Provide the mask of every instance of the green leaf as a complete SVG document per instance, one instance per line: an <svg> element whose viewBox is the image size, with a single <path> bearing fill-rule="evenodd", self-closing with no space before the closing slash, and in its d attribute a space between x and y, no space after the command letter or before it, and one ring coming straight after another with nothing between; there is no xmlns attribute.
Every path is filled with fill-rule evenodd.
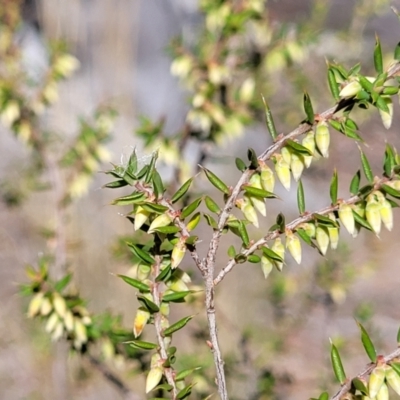
<svg viewBox="0 0 400 400"><path fill-rule="evenodd" d="M285 141L285 145L289 147L296 152L306 156L313 155L313 152L301 144L290 139L288 139Z"/></svg>
<svg viewBox="0 0 400 400"><path fill-rule="evenodd" d="M201 369L201 367L197 367L195 368L194 368L183 370L177 373L175 377L175 381L179 381L184 379L188 376L192 374L194 372Z"/></svg>
<svg viewBox="0 0 400 400"><path fill-rule="evenodd" d="M168 207L158 204L154 203L146 202L142 204L141 203L141 207L147 211L158 214L164 214L168 209Z"/></svg>
<svg viewBox="0 0 400 400"><path fill-rule="evenodd" d="M371 231L372 231L372 227L371 226L368 222L369 221L364 220L360 215L353 210L353 215L356 222L363 227Z"/></svg>
<svg viewBox="0 0 400 400"><path fill-rule="evenodd" d="M339 353L335 345L331 342L331 360L334 372L336 377L340 384L344 384L346 380L346 377L342 363Z"/></svg>
<svg viewBox="0 0 400 400"><path fill-rule="evenodd" d="M280 212L277 216L276 220L276 224L279 226L279 230L282 232L284 232L286 227L285 224L285 218L283 214L281 213Z"/></svg>
<svg viewBox="0 0 400 400"><path fill-rule="evenodd" d="M150 287L146 284L136 279L123 275L116 275L125 281L128 284L134 287L140 291L143 292L150 292Z"/></svg>
<svg viewBox="0 0 400 400"><path fill-rule="evenodd" d="M352 380L352 384L356 390L360 391L362 393L367 396L368 394L368 389L363 381L362 381L357 377Z"/></svg>
<svg viewBox="0 0 400 400"><path fill-rule="evenodd" d="M160 281L166 282L171 277L172 273L171 264L170 264L162 270L156 278L155 281L158 282L162 282Z"/></svg>
<svg viewBox="0 0 400 400"><path fill-rule="evenodd" d="M254 254L252 254L247 257L247 261L251 263L258 263L262 260L261 259L258 255Z"/></svg>
<svg viewBox="0 0 400 400"><path fill-rule="evenodd" d="M400 199L400 191L393 188L385 184L384 183L381 187L386 193L396 198Z"/></svg>
<svg viewBox="0 0 400 400"><path fill-rule="evenodd" d="M155 170L155 167L158 156L158 151L155 151L152 156L150 162L148 166L148 170L147 171L144 179L146 183L150 183L151 182L153 178L153 174Z"/></svg>
<svg viewBox="0 0 400 400"><path fill-rule="evenodd" d="M148 312L153 313L159 312L159 307L152 301L143 295L137 295L137 298L142 307L144 307Z"/></svg>
<svg viewBox="0 0 400 400"><path fill-rule="evenodd" d="M359 191L361 177L361 173L360 170L358 170L352 179L350 185L350 192L352 195L356 195Z"/></svg>
<svg viewBox="0 0 400 400"><path fill-rule="evenodd" d="M265 100L264 96L262 95L261 95L265 108L266 122L268 130L273 140L275 140L276 139L278 135L274 122L271 111L268 105Z"/></svg>
<svg viewBox="0 0 400 400"><path fill-rule="evenodd" d="M169 336L181 329L195 316L193 315L191 316L185 317L180 320L164 330L164 336Z"/></svg>
<svg viewBox="0 0 400 400"><path fill-rule="evenodd" d="M345 135L345 136L355 140L358 141L364 142L360 135L357 132L357 131L343 124L342 131Z"/></svg>
<svg viewBox="0 0 400 400"><path fill-rule="evenodd" d="M400 376L400 363L398 362L393 362L393 360L390 364L390 365L396 373Z"/></svg>
<svg viewBox="0 0 400 400"><path fill-rule="evenodd" d="M149 342L147 342L139 340L131 340L133 341L124 342L124 344L128 344L132 347L136 349L145 350L152 350L157 348L158 346L157 344Z"/></svg>
<svg viewBox="0 0 400 400"><path fill-rule="evenodd" d="M137 173L137 179L141 179L147 174L149 169L149 165L144 165L141 170Z"/></svg>
<svg viewBox="0 0 400 400"><path fill-rule="evenodd" d="M128 185L128 181L127 183L124 179L119 179L121 180L115 180L117 181L110 182L104 185L103 188L113 188L111 189L123 187Z"/></svg>
<svg viewBox="0 0 400 400"><path fill-rule="evenodd" d="M227 185L219 178L212 172L206 168L202 167L209 181L219 190L224 193L228 195L230 194L230 191Z"/></svg>
<svg viewBox="0 0 400 400"><path fill-rule="evenodd" d="M332 119L328 121L331 126L336 130L342 133L344 133L343 131L342 124L339 122L335 120Z"/></svg>
<svg viewBox="0 0 400 400"><path fill-rule="evenodd" d="M174 226L162 226L164 227L160 227L154 228L154 231L159 233L166 234L174 234L180 231L181 229L180 227Z"/></svg>
<svg viewBox="0 0 400 400"><path fill-rule="evenodd" d="M278 196L271 192L267 191L263 189L258 188L248 185L250 184L246 184L242 186L242 189L247 193L252 196L254 196L262 198L277 198Z"/></svg>
<svg viewBox="0 0 400 400"><path fill-rule="evenodd" d="M189 232L195 229L199 223L201 219L201 214L199 211L192 216L190 220L186 225Z"/></svg>
<svg viewBox="0 0 400 400"><path fill-rule="evenodd" d="M363 88L366 92L371 93L373 90L373 83L370 82L366 77L362 75L358 75L359 82Z"/></svg>
<svg viewBox="0 0 400 400"><path fill-rule="evenodd" d="M179 302L177 303L184 301L184 299L187 295L191 293L191 291L183 291L181 292L175 292L167 294L162 297L162 301L165 302Z"/></svg>
<svg viewBox="0 0 400 400"><path fill-rule="evenodd" d="M254 149L250 148L249 147L247 154L248 158L250 162L250 164L249 169L254 170L258 168L258 161L257 156Z"/></svg>
<svg viewBox="0 0 400 400"><path fill-rule="evenodd" d="M69 273L55 283L54 288L55 291L60 292L68 285L71 280L72 276L72 273Z"/></svg>
<svg viewBox="0 0 400 400"><path fill-rule="evenodd" d="M250 242L248 233L245 225L243 221L240 220L239 223L238 230L241 238L243 242L244 247L246 247L247 248Z"/></svg>
<svg viewBox="0 0 400 400"><path fill-rule="evenodd" d="M202 197L195 199L191 204L190 204L182 209L182 211L180 215L180 219L183 220L186 218L196 210L199 206L202 200Z"/></svg>
<svg viewBox="0 0 400 400"><path fill-rule="evenodd" d="M368 356L372 362L376 362L377 356L377 354L374 346L367 332L360 322L356 321L358 326L359 326L361 333L361 337L362 343L366 352Z"/></svg>
<svg viewBox="0 0 400 400"><path fill-rule="evenodd" d="M387 95L391 96L397 94L399 90L399 88L394 86L385 86L382 91L382 95Z"/></svg>
<svg viewBox="0 0 400 400"><path fill-rule="evenodd" d="M134 175L136 174L138 164L137 163L137 158L136 149L134 149L131 154L129 159L128 162L126 169L129 174Z"/></svg>
<svg viewBox="0 0 400 400"><path fill-rule="evenodd" d="M323 392L319 397L319 399L317 400L329 400L329 394L327 392Z"/></svg>
<svg viewBox="0 0 400 400"><path fill-rule="evenodd" d="M264 255L271 260L277 262L283 262L283 259L275 252L269 248L265 246L264 245L261 249Z"/></svg>
<svg viewBox="0 0 400 400"><path fill-rule="evenodd" d="M179 200L186 194L190 187L193 180L193 178L191 178L185 182L177 191L173 196L172 195L171 201L173 204L177 202Z"/></svg>
<svg viewBox="0 0 400 400"><path fill-rule="evenodd" d="M386 144L384 160L384 172L387 177L391 177L392 174L395 166L396 166L395 153L394 149L393 148L390 144Z"/></svg>
<svg viewBox="0 0 400 400"><path fill-rule="evenodd" d="M366 156L363 151L359 148L360 151L361 161L364 173L367 179L370 183L373 183L374 177L368 160Z"/></svg>
<svg viewBox="0 0 400 400"><path fill-rule="evenodd" d="M126 196L120 197L116 199L111 202L112 205L117 205L121 206L133 204L143 202L146 198L146 197L143 193L139 192L135 192L131 194Z"/></svg>
<svg viewBox="0 0 400 400"><path fill-rule="evenodd" d="M300 228L296 230L296 232L300 237L306 244L311 245L313 244L311 239L307 234L305 230L301 228Z"/></svg>
<svg viewBox="0 0 400 400"><path fill-rule="evenodd" d="M400 42L396 45L394 53L394 59L398 61L400 61Z"/></svg>
<svg viewBox="0 0 400 400"><path fill-rule="evenodd" d="M246 163L245 165L244 161L237 157L235 160L235 162L236 166L240 172L244 172L247 168Z"/></svg>
<svg viewBox="0 0 400 400"><path fill-rule="evenodd" d="M160 175L157 170L155 170L152 177L154 193L157 199L158 199L162 196L165 191L165 189Z"/></svg>
<svg viewBox="0 0 400 400"><path fill-rule="evenodd" d="M239 253L241 254L237 254L234 259L237 264L242 264L246 262L247 261L247 257L243 254Z"/></svg>
<svg viewBox="0 0 400 400"><path fill-rule="evenodd" d="M191 393L192 389L194 385L192 384L190 384L178 392L177 397L177 399L182 400L188 397Z"/></svg>
<svg viewBox="0 0 400 400"><path fill-rule="evenodd" d="M306 115L306 122L311 125L314 123L314 113L312 105L311 100L307 92L304 92L303 99L304 108Z"/></svg>
<svg viewBox="0 0 400 400"><path fill-rule="evenodd" d="M388 105L384 98L379 96L375 101L374 105L380 110L381 110L389 114L390 114L390 109L389 111Z"/></svg>
<svg viewBox="0 0 400 400"><path fill-rule="evenodd" d="M332 204L336 204L337 203L338 189L338 176L336 168L335 167L334 171L330 186L330 196Z"/></svg>
<svg viewBox="0 0 400 400"><path fill-rule="evenodd" d="M338 227L338 223L330 218L320 214L316 213L314 213L313 216L320 224L327 226L331 226Z"/></svg>
<svg viewBox="0 0 400 400"><path fill-rule="evenodd" d="M304 214L305 212L305 201L303 185L301 179L298 181L297 196L297 202L300 215Z"/></svg>
<svg viewBox="0 0 400 400"><path fill-rule="evenodd" d="M237 254L235 249L233 245L231 245L228 249L228 255L231 259L235 258L236 254Z"/></svg>
<svg viewBox="0 0 400 400"><path fill-rule="evenodd" d="M155 263L155 260L151 257L149 253L143 250L136 245L132 243L127 243L128 246L131 250L133 254L144 262L151 265Z"/></svg>
<svg viewBox="0 0 400 400"><path fill-rule="evenodd" d="M328 71L328 79L329 87L333 97L334 97L335 101L338 101L339 99L339 88L336 79L335 74L332 68L329 68Z"/></svg>
<svg viewBox="0 0 400 400"><path fill-rule="evenodd" d="M361 68L361 64L359 63L358 63L352 67L349 71L348 75L350 76L352 75L356 75L360 72Z"/></svg>
<svg viewBox="0 0 400 400"><path fill-rule="evenodd" d="M376 41L374 51L374 64L376 72L380 74L383 73L383 66L382 51L380 41L378 36L376 34Z"/></svg>
<svg viewBox="0 0 400 400"><path fill-rule="evenodd" d="M205 196L205 203L208 209L212 212L219 214L221 210L220 208L214 200L208 196Z"/></svg>
<svg viewBox="0 0 400 400"><path fill-rule="evenodd" d="M218 225L214 218L208 214L206 213L203 214L205 218L207 223L212 229L216 230L218 229Z"/></svg>

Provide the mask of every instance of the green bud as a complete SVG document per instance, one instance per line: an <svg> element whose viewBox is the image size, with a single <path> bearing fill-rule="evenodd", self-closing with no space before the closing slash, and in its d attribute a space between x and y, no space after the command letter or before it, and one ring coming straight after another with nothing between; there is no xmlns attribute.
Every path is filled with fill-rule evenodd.
<svg viewBox="0 0 400 400"><path fill-rule="evenodd" d="M276 161L275 168L278 178L287 191L291 190L290 189L291 183L291 177L289 163L288 165L280 154L276 154L275 157Z"/></svg>
<svg viewBox="0 0 400 400"><path fill-rule="evenodd" d="M339 240L339 230L337 227L329 226L327 228L329 236L330 244L331 249L337 249L338 244Z"/></svg>
<svg viewBox="0 0 400 400"><path fill-rule="evenodd" d="M286 163L286 164L290 165L291 164L291 160L292 156L291 152L287 147L283 147L281 150L281 154L283 158L283 159Z"/></svg>
<svg viewBox="0 0 400 400"><path fill-rule="evenodd" d="M40 292L36 294L35 295L30 302L28 309L28 314L27 312L28 318L31 318L37 315L40 311L44 297L44 293Z"/></svg>
<svg viewBox="0 0 400 400"><path fill-rule="evenodd" d="M249 199L245 196L244 199L243 205L241 209L246 219L258 228L259 226L258 218L255 209L252 205Z"/></svg>
<svg viewBox="0 0 400 400"><path fill-rule="evenodd" d="M180 239L175 245L172 251L171 260L171 268L174 269L180 264L184 257L186 250L186 246L184 240Z"/></svg>
<svg viewBox="0 0 400 400"><path fill-rule="evenodd" d="M294 178L296 182L299 180L301 176L305 166L303 157L298 155L295 153L293 153L291 158L291 162L290 167Z"/></svg>
<svg viewBox="0 0 400 400"><path fill-rule="evenodd" d="M374 197L370 195L368 197L366 209L366 218L369 223L371 226L373 231L378 235L379 235L381 228L381 223L382 221L380 212L381 206L374 198Z"/></svg>
<svg viewBox="0 0 400 400"><path fill-rule="evenodd" d="M377 366L372 372L369 379L369 398L374 399L377 395L381 388L384 382L385 378L385 368L382 366Z"/></svg>
<svg viewBox="0 0 400 400"><path fill-rule="evenodd" d="M377 400L389 400L389 396L388 385L387 387L386 383L383 383L376 397Z"/></svg>
<svg viewBox="0 0 400 400"><path fill-rule="evenodd" d="M302 257L301 244L299 238L292 232L287 230L286 235L286 246L289 250L289 251L297 263L300 264L301 262Z"/></svg>
<svg viewBox="0 0 400 400"><path fill-rule="evenodd" d="M345 227L350 234L353 235L355 230L355 222L351 206L347 204L342 203L341 205L340 203L338 214L339 212L339 218L341 222Z"/></svg>
<svg viewBox="0 0 400 400"><path fill-rule="evenodd" d="M328 126L326 122L322 121L317 124L315 137L315 141L318 148L323 157L328 157L329 153L330 135Z"/></svg>
<svg viewBox="0 0 400 400"><path fill-rule="evenodd" d="M261 215L265 217L267 213L265 201L264 199L256 196L245 195L250 201L252 205L256 208Z"/></svg>
<svg viewBox="0 0 400 400"><path fill-rule="evenodd" d="M395 392L399 395L400 395L400 376L394 371L392 367L388 366L387 367L385 371L386 376L386 380Z"/></svg>
<svg viewBox="0 0 400 400"><path fill-rule="evenodd" d="M385 199L384 200L380 202L380 213L381 219L387 230L391 231L393 227L393 213L391 204Z"/></svg>
<svg viewBox="0 0 400 400"><path fill-rule="evenodd" d="M352 81L342 88L342 89L339 94L340 97L343 98L349 98L355 96L362 88L359 82L357 81Z"/></svg>
<svg viewBox="0 0 400 400"><path fill-rule="evenodd" d="M271 168L270 168L264 163L263 162L260 166L261 170L261 184L263 189L273 193L275 185L275 176Z"/></svg>
<svg viewBox="0 0 400 400"><path fill-rule="evenodd" d="M326 228L320 225L318 225L316 229L316 240L320 250L323 255L325 255L327 251L329 244L330 240L329 238L329 234Z"/></svg>
<svg viewBox="0 0 400 400"><path fill-rule="evenodd" d="M152 233L157 228L167 226L171 223L172 219L169 214L161 214L154 219L149 228L148 233Z"/></svg>

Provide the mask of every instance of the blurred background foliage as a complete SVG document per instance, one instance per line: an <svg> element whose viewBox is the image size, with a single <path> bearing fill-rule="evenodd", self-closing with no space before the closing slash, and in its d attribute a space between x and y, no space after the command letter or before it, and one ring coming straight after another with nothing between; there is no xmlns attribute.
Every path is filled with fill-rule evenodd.
<svg viewBox="0 0 400 400"><path fill-rule="evenodd" d="M235 182L227 165L251 146L260 152L271 143L264 126L263 95L272 109L278 132L286 132L303 120L301 102L304 88L308 91L318 112L330 106L326 78L326 60L339 62L349 67L360 61L365 69L373 71L372 54L375 31L380 35L384 51L390 52L397 42L398 20L389 8L396 2L360 0L317 0L301 1L223 0L109 1L98 2L78 0L69 2L0 0L0 160L1 276L0 381L4 398L44 399L57 398L141 398L149 358L120 343L131 338L134 293L112 275L131 273L136 264L123 242L132 238L132 229L109 204L114 194L99 189L107 182L97 171L108 168L107 161L124 164L134 146L144 162L158 149L163 176L175 187L198 171L197 164L209 165L230 183ZM342 234L340 249L324 259L308 251L300 268L290 264L282 274L274 273L264 282L261 271L247 264L230 274L218 292L220 307L220 329L232 399L299 399L317 395L320 389L335 387L328 357L329 337L334 338L349 369L365 365L354 317L363 323L384 351L392 348L398 323L398 249L393 238L400 233L397 226L391 236L382 233L381 239L361 234L356 240ZM187 330L178 336L180 347L179 368L203 367L195 376L194 398L202 399L214 389L212 359L203 349L207 331L200 298L193 298L187 307L200 313ZM332 136L331 157L312 166L303 181L310 210L325 205L332 167L340 167L342 187L346 187L356 169L355 148ZM378 166L385 142L379 118L374 114L357 121L370 148L369 159ZM16 296L18 283L26 282L26 265L30 283L22 287L25 294L36 293L38 306ZM290 217L297 214L294 193L281 193ZM45 329L56 339L65 337L71 346L54 346ZM398 122L386 137L398 148L399 138L394 136ZM197 271L187 261L187 269L195 285L198 281ZM23 309L31 316L40 315L44 322L26 320ZM207 186L200 180L195 190L202 194ZM275 204L269 215L280 212L281 204ZM177 317L187 314L180 310L173 310ZM71 329L70 317L80 329Z"/></svg>

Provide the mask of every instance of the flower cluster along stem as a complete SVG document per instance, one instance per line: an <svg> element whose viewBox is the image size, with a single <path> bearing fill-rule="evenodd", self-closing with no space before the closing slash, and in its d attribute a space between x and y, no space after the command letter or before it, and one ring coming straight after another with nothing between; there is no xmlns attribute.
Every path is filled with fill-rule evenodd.
<svg viewBox="0 0 400 400"><path fill-rule="evenodd" d="M161 318L163 318L160 311L154 314L154 323L158 346L159 346L159 353L163 361L168 359L167 350L164 341L163 331ZM172 388L172 400L176 400L178 392L175 382L173 369L169 367L164 367L164 373L168 383ZM161 303L160 282L154 282L152 289L152 293L153 299L155 304L160 307ZM160 272L161 257L157 256L155 258L156 262L154 266L154 276L156 277Z"/></svg>
<svg viewBox="0 0 400 400"><path fill-rule="evenodd" d="M370 363L364 370L357 375L352 378L347 380L341 387L339 391L329 399L332 400L339 400L343 398L343 396L349 392L351 388L353 379L358 378L365 379L369 376L376 366L376 363ZM400 356L400 348L391 353L384 357L384 362L387 363L394 360Z"/></svg>

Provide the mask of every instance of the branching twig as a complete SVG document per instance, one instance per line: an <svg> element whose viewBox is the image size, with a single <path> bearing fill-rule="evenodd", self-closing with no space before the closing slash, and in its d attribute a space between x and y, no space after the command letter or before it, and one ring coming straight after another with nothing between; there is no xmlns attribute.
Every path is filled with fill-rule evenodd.
<svg viewBox="0 0 400 400"><path fill-rule="evenodd" d="M330 400L340 400L344 395L350 391L353 379L357 378L366 379L371 373L376 366L376 365L377 364L373 363L367 366L365 370L360 373L356 376L346 381L341 388L335 395L330 398ZM384 362L387 363L399 357L400 357L400 348L390 354L384 357Z"/></svg>

